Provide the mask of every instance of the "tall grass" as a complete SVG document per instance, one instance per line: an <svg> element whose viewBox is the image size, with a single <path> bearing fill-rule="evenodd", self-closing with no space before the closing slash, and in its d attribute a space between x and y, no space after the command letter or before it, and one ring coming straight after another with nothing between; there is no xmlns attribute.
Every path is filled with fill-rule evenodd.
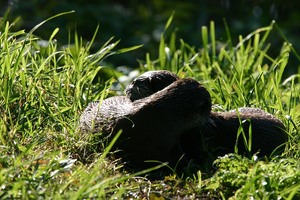
<svg viewBox="0 0 300 200"><path fill-rule="evenodd" d="M100 197L109 194L104 190L121 176L115 172L119 167L112 163L107 163L102 156L91 166L84 166L79 163L74 171L74 160L70 155L74 156L74 150L78 149L82 143L76 131L77 121L81 110L91 101L99 98L104 93L108 93L104 90L111 83L110 79L118 76L113 69L104 71L108 78L96 81L102 69L107 68L103 60L111 55L128 51L137 47L113 51L118 42L107 42L96 53L90 53L90 49L97 34L98 27L90 43L83 44L82 39L75 34L74 44L62 47L58 47L54 38L58 30L54 30L48 40L42 40L32 34L34 30L27 34L23 31L10 32L11 25L7 23L4 30L0 35L0 63L1 67L0 76L0 106L1 112L0 125L1 155L0 164L1 168L0 191L1 198L35 198L39 196L44 197L77 198L89 197L94 195ZM98 179L103 181L94 186ZM92 184L97 191L91 190ZM79 186L84 183L86 187ZM111 193L115 191L111 188ZM128 179L123 177L122 180Z"/></svg>
<svg viewBox="0 0 300 200"><path fill-rule="evenodd" d="M256 30L244 37L240 35L238 44L232 44L231 37L228 32L228 41L221 42L216 40L214 24L212 21L209 27L202 27L201 32L203 46L199 49L190 46L181 39L178 45L174 32L161 38L160 51L160 57L151 63L148 55L142 69L166 69L177 72L180 77L192 77L203 83L211 94L215 110L221 111L235 109L239 107L257 107L272 113L283 121L287 129L290 139L282 158L276 158L269 163L257 161L254 156L252 161L244 158L229 159L225 157L219 159L215 164L219 171L205 183L209 191L217 191L219 197L226 199L232 195L237 199L271 199L278 198L291 199L299 197L299 160L299 104L300 100L299 89L299 74L289 75L285 73L290 54L295 53L298 58L296 51L285 37L280 38L285 40L281 47L273 47L268 42L269 35L273 32L282 32L274 21L268 26ZM268 55L269 48L281 48L279 53L275 58ZM246 140L246 145L251 151L251 141ZM169 37L169 44L164 40Z"/></svg>
<svg viewBox="0 0 300 200"><path fill-rule="evenodd" d="M202 47L198 48L186 44L183 39L178 39L175 31L170 31L171 17L161 37L161 42L158 48L159 56L156 60L149 53L141 63L139 70L167 69L177 73L181 77L192 77L200 81L209 90L216 110L228 110L243 106L258 107L272 113L282 120L288 129L290 140L282 156L268 161L261 161L233 156L227 156L216 161L215 165L219 170L210 178L200 172L186 179L174 175L167 177L162 181L151 181L139 175L148 173L148 170L133 174L125 171L120 160L111 160L108 147L102 153L89 149L90 159L82 158L88 152L82 152L89 141L84 141L77 132L77 122L81 112L90 101L117 94L109 89L122 73L108 66L105 61L107 57L133 50L141 46L136 46L124 49L115 50L118 42L112 38L95 52L90 51L97 37L98 27L90 42L86 43L75 33L69 45L59 47L55 38L58 28L46 39L41 39L33 34L37 28L42 28L47 20L38 25L29 33L22 31L11 32L12 24L6 23L0 35L0 115L0 197L4 199L31 199L44 198L48 199L119 198L163 198L168 197L187 198L216 197L225 199L231 196L236 199L263 198L277 198L292 199L300 196L299 173L299 99L299 74L286 77L284 73L290 54L295 51L288 41L282 45L279 55L274 58L268 55L268 50L273 47L267 42L270 33L275 31L273 22L268 26L256 30L245 37L240 36L238 44L233 44L228 30L228 41L218 42L213 21L209 26L201 28ZM98 145L103 146L104 144L98 141Z"/></svg>

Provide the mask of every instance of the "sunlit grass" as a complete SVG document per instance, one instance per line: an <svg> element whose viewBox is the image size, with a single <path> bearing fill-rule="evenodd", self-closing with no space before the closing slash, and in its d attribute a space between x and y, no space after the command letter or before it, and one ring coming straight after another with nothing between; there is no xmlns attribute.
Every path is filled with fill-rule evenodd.
<svg viewBox="0 0 300 200"><path fill-rule="evenodd" d="M223 111L245 106L262 108L280 118L287 127L290 140L282 156L267 160L248 159L237 156L227 156L215 162L215 167L219 169L211 178L204 172L199 172L190 177L186 178L173 174L160 181L150 181L145 177L140 177L150 171L144 171L133 174L125 171L121 161L112 159L107 146L101 141L83 138L78 134L77 127L80 114L88 102L117 94L109 88L124 74L108 66L104 59L139 48L139 46L116 50L118 42L112 39L94 52L90 50L97 37L98 27L90 42L86 43L75 33L68 46L59 47L55 38L59 29L55 29L49 38L39 38L32 33L38 28L43 28L47 20L38 25L29 33L22 31L11 32L11 24L7 23L0 35L0 115L0 197L4 199L19 198L29 199L46 198L50 199L119 198L161 198L170 197L179 198L214 197L226 199L230 197L238 199L278 198L291 199L300 196L299 151L299 136L298 129L300 121L299 91L300 87L298 74L287 76L284 73L290 54L295 51L288 41L280 47L272 47L268 42L268 36L274 29L274 23L254 31L247 36L240 36L238 44L233 44L230 36L228 31L228 41L218 41L213 21L209 26L201 28L202 47L194 47L177 38L175 31L169 31L172 18L170 18L161 37L161 42L158 48L159 58L154 58L149 54L145 55L145 61L140 61L140 71L159 69L165 69L175 72L181 77L191 77L201 82L210 92L214 105L214 110ZM279 56L273 57L268 55L269 48L281 48Z"/></svg>

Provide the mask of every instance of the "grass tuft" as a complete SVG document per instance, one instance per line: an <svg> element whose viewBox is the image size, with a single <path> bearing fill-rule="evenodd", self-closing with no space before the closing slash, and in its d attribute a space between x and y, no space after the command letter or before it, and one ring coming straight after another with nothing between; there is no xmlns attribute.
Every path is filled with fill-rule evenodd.
<svg viewBox="0 0 300 200"><path fill-rule="evenodd" d="M42 39L32 34L35 30L44 26L48 20L70 13L66 12L43 21L27 34L24 30L10 31L13 25L8 23L1 25L0 42L0 199L36 199L41 198L54 199L151 198L166 199L170 197L175 198L272 199L294 199L300 196L300 178L299 169L300 147L299 139L300 109L299 102L300 78L298 74L290 75L286 73L290 54L296 54L296 51L283 35L274 21L268 26L255 30L245 37L239 36L238 44L233 44L229 29L226 25L228 41L218 41L213 21L208 27L201 28L202 46L198 48L185 43L183 39L178 39L175 31L170 30L173 16L168 20L158 48L159 56L156 60L146 53L145 61L140 61L140 72L156 69L165 69L175 72L181 77L192 77L200 81L210 92L214 105L214 110L223 111L245 106L261 108L277 116L286 126L290 139L283 154L278 158L258 160L254 157L249 159L234 155L228 155L215 161L216 173L210 176L211 172L198 172L187 178L170 175L161 180L149 180L146 174L163 166L135 173L131 173L125 170L121 161L115 160L109 150L112 144L107 144L102 141L97 141L97 137L85 138L78 134L77 128L79 115L89 102L117 94L111 88L126 75L109 66L105 61L107 57L134 50L142 46L136 46L115 50L119 41L111 39L96 51L92 42L97 41L98 26L89 44L85 42L75 33L70 39L70 44L60 47L55 37L59 30L55 28L48 39ZM269 34L278 30L285 41L281 47L273 47L268 42ZM271 48L282 48L278 55L270 56L267 51ZM252 141L247 141L250 149Z"/></svg>

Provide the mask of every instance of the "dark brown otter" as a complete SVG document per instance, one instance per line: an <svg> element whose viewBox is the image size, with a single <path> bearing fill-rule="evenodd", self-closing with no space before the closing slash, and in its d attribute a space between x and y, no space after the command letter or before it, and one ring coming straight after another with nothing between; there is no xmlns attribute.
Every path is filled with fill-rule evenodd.
<svg viewBox="0 0 300 200"><path fill-rule="evenodd" d="M191 79L180 79L174 78L175 82L163 81L166 87L160 90L160 88L156 89L156 81L149 82L151 86L155 85L152 95L145 97L139 95L139 100L132 101L128 98L124 96L111 97L100 102L94 102L90 103L83 113L80 119L80 128L82 132L91 132L93 133L101 131L105 134L111 134L110 139L119 129L123 131L114 147L121 150L120 152L122 157L136 167L148 167L154 164L143 162L148 160L164 162L169 162L170 165L174 167L184 153L181 147L180 141L181 135L191 129L200 125L206 121L211 110L211 104L210 95L206 89L196 81ZM136 81L135 82L140 88L140 83ZM126 90L134 91L134 88ZM182 162L187 161L183 159Z"/></svg>
<svg viewBox="0 0 300 200"><path fill-rule="evenodd" d="M181 143L183 150L186 154L187 159L194 160L196 164L210 163L215 160L218 156L222 156L229 153L238 153L238 154L250 157L255 154L259 157L281 154L284 149L284 143L286 143L288 139L284 126L281 121L270 114L260 109L254 108L239 108L238 110L234 110L227 112L211 112L210 116L207 122L194 129L189 131L182 135L181 139Z"/></svg>
<svg viewBox="0 0 300 200"><path fill-rule="evenodd" d="M115 145L116 148L122 150L121 156L136 167L148 167L144 160L155 160L163 162L168 161L173 167L183 154L185 154L182 163L184 165L190 160L194 160L198 163L206 162L208 157L216 158L218 156L234 152L237 146L238 153L250 155L259 151L260 156L270 155L277 147L283 144L287 141L287 136L282 122L270 114L255 108L241 108L237 111L221 112L211 112L211 100L208 91L196 81L189 79L180 79L173 73L166 71L151 71L144 74L137 78L127 87L125 91L128 97L124 96L113 97L103 100L103 102L94 102L90 103L83 113L80 119L80 127L83 132L101 132L112 135L122 128L123 132ZM240 131L239 138L236 134ZM250 143L245 146L245 142Z"/></svg>
<svg viewBox="0 0 300 200"><path fill-rule="evenodd" d="M254 108L239 108L238 110L234 110L227 112L211 112L205 123L200 124L192 129L181 135L181 146L188 159L196 160L201 163L206 161L208 157L217 158L215 157L230 153L237 152L241 154L250 156L257 152L259 156L268 156L276 152L280 152L283 148L283 144L288 140L285 128L281 121L272 115L260 109ZM145 97L152 92L145 93L138 89L140 84L144 90L149 91L147 88L152 88L151 82L145 80L150 79L154 84L164 86L166 82L172 81L171 75L174 81L178 80L178 77L174 74L167 71L153 71L144 74L137 78L138 82L133 81L131 85L126 88L126 94L134 94L132 97ZM131 100L135 100L135 98L131 98Z"/></svg>

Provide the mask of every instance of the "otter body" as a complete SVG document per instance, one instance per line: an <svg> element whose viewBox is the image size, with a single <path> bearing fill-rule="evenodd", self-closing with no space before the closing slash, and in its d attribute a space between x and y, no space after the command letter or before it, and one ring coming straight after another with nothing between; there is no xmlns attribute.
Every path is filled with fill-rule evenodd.
<svg viewBox="0 0 300 200"><path fill-rule="evenodd" d="M207 122L182 135L181 142L183 150L186 154L187 159L191 159L200 164L207 162L211 162L219 156L222 156L229 153L238 153L238 154L250 157L255 154L260 157L274 155L282 152L284 148L284 144L288 139L287 135L285 132L285 128L281 121L270 114L260 109L254 108L240 108L238 111L234 110L227 112L211 112L210 116Z"/></svg>
<svg viewBox="0 0 300 200"><path fill-rule="evenodd" d="M164 162L167 162L174 167L184 153L181 148L180 140L181 134L202 123L209 117L211 106L210 96L207 90L196 81L189 79L181 79L169 85L163 89L147 97L132 102L127 98L123 96L120 97L120 102L115 102L117 96L103 100L102 105L96 105L100 103L90 103L81 116L80 123L83 131L88 132L96 132L101 131L105 134L112 134L111 138L117 131L123 130L114 147L120 150L120 155L131 164L138 167L148 167L155 164L143 162L148 160ZM94 119L85 120L90 117ZM180 107L175 105L181 104Z"/></svg>
<svg viewBox="0 0 300 200"><path fill-rule="evenodd" d="M234 152L234 147L237 146L239 154L253 155L251 154L257 153L262 156L268 156L272 154L275 149L287 141L287 136L285 132L285 128L281 121L270 114L260 109L254 108L241 108L237 111L235 110L227 112L212 112L209 121L205 126L201 126L202 131L207 139L215 142L208 142L215 144L215 148L219 147L223 148L222 154ZM206 135L209 132L210 136ZM211 131L206 131L210 129Z"/></svg>
<svg viewBox="0 0 300 200"><path fill-rule="evenodd" d="M101 131L107 134L113 134L122 129L123 131L114 148L120 149L120 156L135 166L144 168L149 166L149 163L145 163L146 160L154 160L162 162L169 162L171 166L175 166L181 157L182 159L182 165L187 164L189 160L195 160L199 163L205 162L209 156L216 157L222 155L235 152L236 146L239 154L250 155L259 152L259 156L268 156L281 145L287 141L287 137L284 126L280 120L262 110L254 108L242 108L227 112L211 112L211 99L207 90L196 81L189 79L181 79L176 75L170 72L161 70L148 72L138 77L126 88L125 92L127 96L114 97L103 100L102 105L97 102L90 103L81 116L80 123L81 130L88 132L97 132Z"/></svg>

